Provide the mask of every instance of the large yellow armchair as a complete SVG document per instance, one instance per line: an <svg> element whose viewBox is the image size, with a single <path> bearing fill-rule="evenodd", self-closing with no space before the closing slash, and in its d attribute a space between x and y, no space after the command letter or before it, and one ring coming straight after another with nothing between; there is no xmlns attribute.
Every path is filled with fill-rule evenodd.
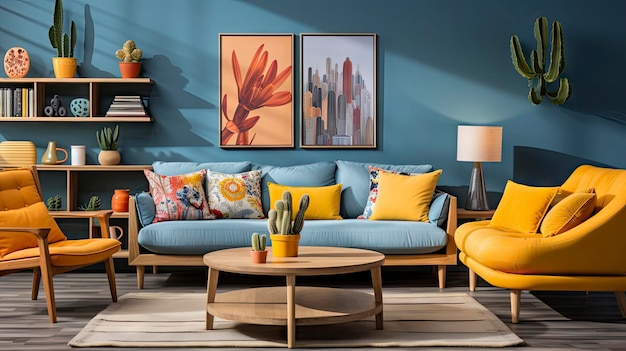
<svg viewBox="0 0 626 351"><path fill-rule="evenodd" d="M561 186L558 192L564 194L595 192L595 207L590 218L575 226L556 235L548 236L537 233L526 233L493 225L492 221L469 222L459 226L455 234L455 241L460 251L459 258L470 270L470 290L474 291L476 284L476 274L493 286L510 289L512 323L519 323L520 290L583 291L614 291L622 314L626 319L626 219L626 170L612 169L584 165L577 168ZM520 212L524 209L527 199L520 197L516 199Z"/></svg>
<svg viewBox="0 0 626 351"><path fill-rule="evenodd" d="M57 319L55 297L52 278L55 275L97 263L103 262L107 273L111 296L113 301L117 300L114 266L112 255L120 249L121 242L109 238L108 221L112 213L112 210L76 212L66 212L64 217L94 218L99 220L103 238L68 240L48 211L42 200L40 184L36 168L32 167L0 170L0 276L24 270L34 270L31 298L37 299L40 283L42 279L46 297L46 303L50 321L54 323Z"/></svg>

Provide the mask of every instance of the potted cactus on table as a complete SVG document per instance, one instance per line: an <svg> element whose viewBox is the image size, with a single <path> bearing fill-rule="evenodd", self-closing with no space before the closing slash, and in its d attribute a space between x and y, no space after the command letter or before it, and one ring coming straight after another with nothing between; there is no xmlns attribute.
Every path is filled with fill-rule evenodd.
<svg viewBox="0 0 626 351"><path fill-rule="evenodd" d="M274 209L270 210L268 214L268 220L267 222L273 249L273 255L279 257L296 257L298 253L300 234L304 224L305 214L309 204L309 194L303 194L300 199L298 210L292 222L293 207L292 206L292 196L290 190L283 191L282 199L276 201Z"/></svg>
<svg viewBox="0 0 626 351"><path fill-rule="evenodd" d="M133 40L127 40L123 45L122 49L117 50L115 54L116 57L121 60L119 64L120 71L122 78L135 78L139 76L141 66L141 62L139 60L142 56L142 50L138 48Z"/></svg>
<svg viewBox="0 0 626 351"><path fill-rule="evenodd" d="M251 239L252 245L251 255L251 259L253 263L266 263L267 254L266 245L267 237L264 233L262 235L257 232L253 232Z"/></svg>
<svg viewBox="0 0 626 351"><path fill-rule="evenodd" d="M102 130L96 131L96 135L98 144L101 150L98 156L98 160L101 165L115 165L119 164L121 160L121 156L118 150L119 129L119 125L117 125L113 131L110 127L104 127Z"/></svg>

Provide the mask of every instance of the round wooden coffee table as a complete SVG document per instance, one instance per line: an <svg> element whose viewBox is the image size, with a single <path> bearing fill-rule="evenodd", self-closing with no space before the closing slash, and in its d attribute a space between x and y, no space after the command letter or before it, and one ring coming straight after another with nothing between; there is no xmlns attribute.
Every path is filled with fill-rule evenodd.
<svg viewBox="0 0 626 351"><path fill-rule="evenodd" d="M207 288L206 330L213 329L214 316L230 320L254 324L287 326L287 343L289 348L295 347L295 325L316 325L340 323L366 318L375 314L376 329L383 329L383 314L381 268L385 258L383 254L373 251L349 248L301 246L297 257L273 257L270 247L266 264L251 264L249 248L238 248L215 251L204 255L203 260L209 269ZM370 270L374 295L359 291L325 287L314 287L296 286L296 276L310 276L333 275L358 272ZM243 289L216 294L219 271L255 275L286 276L286 287L267 287Z"/></svg>

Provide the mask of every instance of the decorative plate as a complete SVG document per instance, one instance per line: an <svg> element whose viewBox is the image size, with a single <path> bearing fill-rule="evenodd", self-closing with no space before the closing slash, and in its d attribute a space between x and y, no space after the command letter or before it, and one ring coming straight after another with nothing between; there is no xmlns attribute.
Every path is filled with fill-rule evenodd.
<svg viewBox="0 0 626 351"><path fill-rule="evenodd" d="M4 60L4 68L6 73L9 78L20 78L24 77L28 73L30 66L30 60L28 52L24 48L18 47L13 47L8 50L5 55Z"/></svg>

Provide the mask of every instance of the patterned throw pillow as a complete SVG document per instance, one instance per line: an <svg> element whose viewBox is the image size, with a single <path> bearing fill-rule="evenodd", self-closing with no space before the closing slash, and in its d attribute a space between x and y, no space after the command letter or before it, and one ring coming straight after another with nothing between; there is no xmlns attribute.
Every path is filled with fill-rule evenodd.
<svg viewBox="0 0 626 351"><path fill-rule="evenodd" d="M208 170L207 179L207 190L210 212L218 218L257 219L264 218L261 199L261 181L262 171L258 170L234 174L229 174L216 172Z"/></svg>
<svg viewBox="0 0 626 351"><path fill-rule="evenodd" d="M202 170L195 172L173 176L166 176L157 174L149 170L143 170L149 183L156 209L155 217L153 223L164 221L174 220L215 219L209 212L209 207L204 194L203 184L206 174L206 170Z"/></svg>

